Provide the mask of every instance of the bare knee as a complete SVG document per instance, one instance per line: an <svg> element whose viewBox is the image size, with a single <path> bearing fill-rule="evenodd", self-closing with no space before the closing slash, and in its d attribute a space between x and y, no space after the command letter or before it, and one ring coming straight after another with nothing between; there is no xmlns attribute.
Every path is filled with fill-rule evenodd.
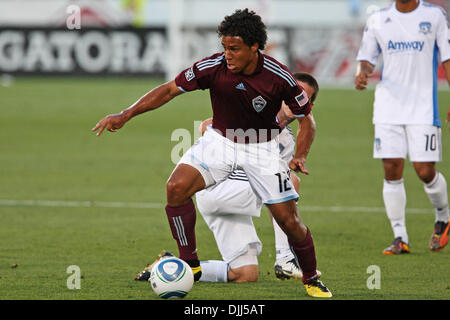
<svg viewBox="0 0 450 320"><path fill-rule="evenodd" d="M298 215L296 214L291 213L280 217L277 221L277 222L281 229L287 233L291 233L290 230L295 229L300 225L302 224L302 223Z"/></svg>
<svg viewBox="0 0 450 320"><path fill-rule="evenodd" d="M258 265L248 265L233 269L229 269L228 276L228 280L231 282L240 282L238 283L247 282L256 282L258 279L259 274L258 269Z"/></svg>
<svg viewBox="0 0 450 320"><path fill-rule="evenodd" d="M433 162L414 162L413 164L416 172L419 178L425 183L430 183L434 178L436 174L435 163Z"/></svg>
<svg viewBox="0 0 450 320"><path fill-rule="evenodd" d="M288 237L290 239L296 242L301 241L306 237L307 229L297 212L295 202L292 204L286 203L274 205L269 205L268 207L273 216L280 227Z"/></svg>
<svg viewBox="0 0 450 320"><path fill-rule="evenodd" d="M404 159L383 159L383 165L385 173L385 179L391 181L395 180L399 180L401 179L403 175L404 163Z"/></svg>
<svg viewBox="0 0 450 320"><path fill-rule="evenodd" d="M169 179L169 180L166 184L167 202L169 206L180 206L184 204L189 198L189 196L187 193L187 189L188 189L185 183L184 184L182 180L177 180Z"/></svg>

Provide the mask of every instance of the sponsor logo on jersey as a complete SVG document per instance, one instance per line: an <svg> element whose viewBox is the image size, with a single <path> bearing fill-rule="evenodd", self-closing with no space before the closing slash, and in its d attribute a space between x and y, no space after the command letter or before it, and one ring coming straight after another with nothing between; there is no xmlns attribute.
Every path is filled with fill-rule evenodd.
<svg viewBox="0 0 450 320"><path fill-rule="evenodd" d="M389 50L398 51L417 51L421 52L423 50L424 42L425 41L401 41L393 42L391 39L388 43L388 52Z"/></svg>
<svg viewBox="0 0 450 320"><path fill-rule="evenodd" d="M185 77L187 81L190 81L195 78L195 75L192 68L188 69L185 73Z"/></svg>
<svg viewBox="0 0 450 320"><path fill-rule="evenodd" d="M419 32L424 34L425 35L429 33L431 33L431 23L429 22L421 22L419 25Z"/></svg>
<svg viewBox="0 0 450 320"><path fill-rule="evenodd" d="M261 112L263 110L267 103L261 96L258 96L252 100L252 104L254 108L257 112Z"/></svg>

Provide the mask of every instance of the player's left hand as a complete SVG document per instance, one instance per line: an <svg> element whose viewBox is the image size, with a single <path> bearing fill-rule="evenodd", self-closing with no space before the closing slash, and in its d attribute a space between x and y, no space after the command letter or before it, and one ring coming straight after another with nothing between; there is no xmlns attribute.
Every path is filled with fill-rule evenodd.
<svg viewBox="0 0 450 320"><path fill-rule="evenodd" d="M289 168L294 171L296 172L300 172L304 174L309 175L309 171L307 169L305 164L306 160L307 159L301 158L295 158L295 157L290 161L289 166Z"/></svg>

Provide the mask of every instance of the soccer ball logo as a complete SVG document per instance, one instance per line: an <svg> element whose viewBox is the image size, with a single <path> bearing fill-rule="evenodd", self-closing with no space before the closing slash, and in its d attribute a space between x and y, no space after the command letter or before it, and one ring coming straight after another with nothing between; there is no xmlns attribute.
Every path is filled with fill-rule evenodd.
<svg viewBox="0 0 450 320"><path fill-rule="evenodd" d="M182 260L175 257L172 257L163 259L156 264L152 269L149 281L154 292L160 297L166 299L182 298L186 296L192 288L194 281L193 273L189 265Z"/></svg>

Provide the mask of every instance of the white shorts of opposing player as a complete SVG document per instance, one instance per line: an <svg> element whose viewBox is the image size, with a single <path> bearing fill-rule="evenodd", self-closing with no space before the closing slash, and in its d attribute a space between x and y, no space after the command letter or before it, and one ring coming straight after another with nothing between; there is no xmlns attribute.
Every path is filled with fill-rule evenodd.
<svg viewBox="0 0 450 320"><path fill-rule="evenodd" d="M442 161L442 151L441 128L433 125L403 125L381 124L375 124L375 134L373 154L375 158L379 159L398 158L404 159L408 156L411 162L438 162Z"/></svg>

